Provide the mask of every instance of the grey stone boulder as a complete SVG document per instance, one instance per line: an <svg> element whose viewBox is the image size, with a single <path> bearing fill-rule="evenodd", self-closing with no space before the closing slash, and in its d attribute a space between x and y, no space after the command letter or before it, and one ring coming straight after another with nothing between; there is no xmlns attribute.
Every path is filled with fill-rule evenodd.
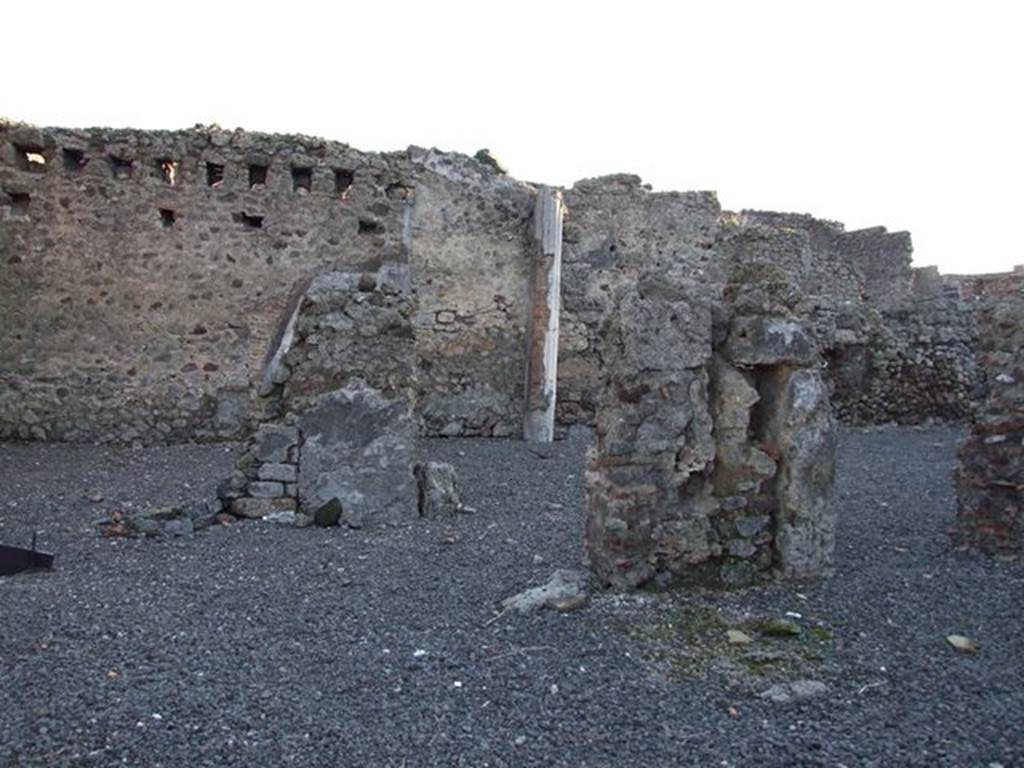
<svg viewBox="0 0 1024 768"><path fill-rule="evenodd" d="M265 463L282 463L288 461L289 449L299 444L299 432L297 428L289 426L274 424L261 424L257 430L253 440L253 452L257 461Z"/></svg>
<svg viewBox="0 0 1024 768"><path fill-rule="evenodd" d="M312 516L313 521L317 526L324 527L338 526L343 512L343 508L339 499L335 498L329 500L316 509Z"/></svg>
<svg viewBox="0 0 1024 768"><path fill-rule="evenodd" d="M284 483L292 483L296 481L297 477L297 470L295 465L291 464L276 462L278 463L265 463L260 466L258 472L259 481L274 481Z"/></svg>
<svg viewBox="0 0 1024 768"><path fill-rule="evenodd" d="M525 590L502 601L500 607L503 612L513 612L525 614L545 609L551 609L565 612L581 607L587 602L587 589L590 579L589 573L577 570L560 569L555 571L545 584Z"/></svg>
<svg viewBox="0 0 1024 768"><path fill-rule="evenodd" d="M140 512L127 516L125 520L125 528L127 532L140 535L157 537L162 536L172 537L191 536L195 529L190 512L184 507L165 507Z"/></svg>
<svg viewBox="0 0 1024 768"><path fill-rule="evenodd" d="M409 399L402 397L389 398L379 391L360 382L324 395L301 416L300 425L304 440L299 468L298 490L301 509L307 512L316 510L334 498L340 502L347 523L396 522L415 518L418 513L418 498L416 482L412 472L414 443L416 430Z"/></svg>
<svg viewBox="0 0 1024 768"><path fill-rule="evenodd" d="M415 465L414 472L418 485L420 516L429 519L454 516L462 507L458 491L457 475L454 467L450 464L442 462L426 462Z"/></svg>

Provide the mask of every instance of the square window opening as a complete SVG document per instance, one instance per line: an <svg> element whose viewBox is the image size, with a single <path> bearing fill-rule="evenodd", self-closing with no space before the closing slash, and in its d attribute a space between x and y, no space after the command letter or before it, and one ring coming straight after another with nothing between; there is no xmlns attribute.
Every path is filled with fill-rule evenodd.
<svg viewBox="0 0 1024 768"><path fill-rule="evenodd" d="M207 186L212 187L218 187L222 185L224 180L224 172L225 166L222 164L206 162L206 176Z"/></svg>
<svg viewBox="0 0 1024 768"><path fill-rule="evenodd" d="M312 192L312 168L308 167L293 167L292 171L293 191L298 191L308 193Z"/></svg>
<svg viewBox="0 0 1024 768"><path fill-rule="evenodd" d="M342 199L348 199L354 180L354 172L347 169L335 169L334 173L335 183L335 193Z"/></svg>
<svg viewBox="0 0 1024 768"><path fill-rule="evenodd" d="M41 147L20 145L15 145L18 156L17 160L19 168L22 170L37 173L41 173L45 172L46 166L46 160Z"/></svg>
<svg viewBox="0 0 1024 768"><path fill-rule="evenodd" d="M109 159L113 176L118 179L128 179L132 176L133 161L127 158L111 155Z"/></svg>
<svg viewBox="0 0 1024 768"><path fill-rule="evenodd" d="M264 216L249 215L244 212L240 212L234 215L235 221L239 222L247 229L262 229Z"/></svg>
<svg viewBox="0 0 1024 768"><path fill-rule="evenodd" d="M11 214L15 217L27 217L29 213L30 197L29 193L13 192L8 193L10 198Z"/></svg>
<svg viewBox="0 0 1024 768"><path fill-rule="evenodd" d="M359 219L358 224L358 233L367 235L383 233L384 229L383 225L378 221L370 219Z"/></svg>
<svg viewBox="0 0 1024 768"><path fill-rule="evenodd" d="M176 215L174 211L170 209L159 209L160 218L163 228L170 228L174 226L176 219Z"/></svg>
<svg viewBox="0 0 1024 768"><path fill-rule="evenodd" d="M156 161L156 167L155 171L157 178L159 178L165 183L169 185L175 185L179 172L179 163L169 158L161 158Z"/></svg>
<svg viewBox="0 0 1024 768"><path fill-rule="evenodd" d="M249 189L260 189L264 188L266 184L269 166L261 164L251 164L249 167Z"/></svg>
<svg viewBox="0 0 1024 768"><path fill-rule="evenodd" d="M64 169L72 173L79 172L84 168L88 161L83 150L74 148L64 148L62 151Z"/></svg>

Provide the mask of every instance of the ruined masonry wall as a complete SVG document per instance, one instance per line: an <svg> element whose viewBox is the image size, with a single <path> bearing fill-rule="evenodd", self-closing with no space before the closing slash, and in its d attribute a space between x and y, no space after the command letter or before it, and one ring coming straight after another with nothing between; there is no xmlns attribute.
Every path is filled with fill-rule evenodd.
<svg viewBox="0 0 1024 768"><path fill-rule="evenodd" d="M709 284L719 279L720 266L714 249L719 226L720 206L713 192L652 193L637 176L620 175L580 181L564 194L568 212L563 232L562 289L556 416L563 423L593 423L605 364L602 347L603 325L615 311L616 293L635 285L640 275L653 272L679 270L695 281L707 280Z"/></svg>
<svg viewBox="0 0 1024 768"><path fill-rule="evenodd" d="M1014 279L1001 281L998 290L990 293L979 310L980 341L978 350L979 364L985 372L984 394L973 420L971 432L959 451L960 462L956 476L958 509L956 538L960 543L994 553L1014 554L1024 550L1024 272Z"/></svg>
<svg viewBox="0 0 1024 768"><path fill-rule="evenodd" d="M393 154L362 153L341 144L303 136L277 136L207 128L173 132L92 129L64 130L0 124L0 438L147 443L243 435L252 423L254 403L268 352L275 346L296 296L316 273L338 269L372 271L385 262L412 263L422 308L414 323L421 382L417 401L430 434L509 434L518 420L524 316L523 282L530 189L468 158L415 149Z"/></svg>
<svg viewBox="0 0 1024 768"><path fill-rule="evenodd" d="M242 436L262 417L266 366L287 327L295 302L316 275L331 271L372 272L384 264L407 264L417 306L412 322L415 415L423 435L518 435L522 415L527 293L534 188L469 157L413 147L389 154L364 153L324 139L202 128L173 132L44 129L0 123L0 438L147 443ZM974 363L976 299L998 290L1012 275L941 277L935 270L912 270L910 235L877 228L846 233L841 224L802 215L758 211L722 212L713 192L652 192L637 176L618 175L580 181L566 192L557 417L562 424L594 423L604 364L599 340L616 292L649 272L679 270L714 293L738 264L770 264L784 269L805 297L800 311L812 316L840 418L847 423L965 419L983 378Z"/></svg>
<svg viewBox="0 0 1024 768"><path fill-rule="evenodd" d="M829 375L833 383L833 400L838 416L844 423L857 425L893 422L915 425L929 421L961 421L970 417L975 396L982 379L975 360L977 337L975 310L973 305L940 296L907 301L880 312L871 308L841 311L835 318L836 327L828 353Z"/></svg>
<svg viewBox="0 0 1024 768"><path fill-rule="evenodd" d="M832 495L836 429L809 324L794 315L793 292L776 268L748 264L724 287L724 303L707 287L661 271L642 277L636 288L617 291L617 312L609 318L603 344L605 360L597 411L597 441L587 458L587 550L591 567L602 581L615 587L668 586L680 581L745 586L773 573L798 578L826 575L831 567L836 527Z"/></svg>

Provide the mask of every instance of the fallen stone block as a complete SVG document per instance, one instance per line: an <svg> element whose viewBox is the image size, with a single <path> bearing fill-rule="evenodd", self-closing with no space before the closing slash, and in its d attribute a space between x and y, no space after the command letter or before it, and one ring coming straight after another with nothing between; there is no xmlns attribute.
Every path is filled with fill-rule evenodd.
<svg viewBox="0 0 1024 768"><path fill-rule="evenodd" d="M261 518L276 511L287 510L295 511L297 505L295 499L283 497L279 498L254 498L249 497L232 500L230 506L231 513L238 517L253 518Z"/></svg>
<svg viewBox="0 0 1024 768"><path fill-rule="evenodd" d="M392 522L413 519L418 515L418 497L416 481L412 471L415 427L409 400L401 396L391 398L376 389L358 383L325 395L299 418L304 439L299 467L298 490L302 510L316 510L336 498L341 504L346 523L352 525L374 522Z"/></svg>

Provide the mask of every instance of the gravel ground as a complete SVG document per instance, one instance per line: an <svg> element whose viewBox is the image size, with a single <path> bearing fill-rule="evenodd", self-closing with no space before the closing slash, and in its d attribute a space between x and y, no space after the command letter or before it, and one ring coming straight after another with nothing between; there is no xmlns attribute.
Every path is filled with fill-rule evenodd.
<svg viewBox="0 0 1024 768"><path fill-rule="evenodd" d="M721 594L698 592L625 597L601 594L576 613L496 617L496 602L544 579L557 567L577 567L583 550L582 434L539 450L515 441L452 440L427 443L431 455L458 465L465 501L479 510L445 524L421 522L388 530L292 529L251 522L212 529L185 541L100 539L93 523L114 509L208 495L233 462L233 448L202 446L135 451L73 446L0 445L3 474L0 541L20 544L39 529L41 546L59 552L55 571L0 578L0 766L563 766L1024 765L1024 565L953 551L947 543L954 512L950 475L959 429L844 431L840 448L839 492L841 521L836 576L821 584L782 584ZM828 693L803 702L777 705L757 696L772 683L808 677L828 684ZM788 612L800 613L801 637L771 640L755 633L758 621ZM756 642L742 649L720 642L726 627L747 628ZM978 640L979 654L957 653L943 639L954 631Z"/></svg>

